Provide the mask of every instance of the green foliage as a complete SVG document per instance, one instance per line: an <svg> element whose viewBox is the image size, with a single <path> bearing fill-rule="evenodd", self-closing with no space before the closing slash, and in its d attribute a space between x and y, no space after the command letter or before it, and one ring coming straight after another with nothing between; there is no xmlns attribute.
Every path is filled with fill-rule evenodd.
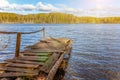
<svg viewBox="0 0 120 80"><path fill-rule="evenodd" d="M120 23L120 17L104 17L100 18L92 17L78 17L71 14L59 13L47 13L33 14L23 15L11 13L0 13L0 23L34 23L49 24L61 24L59 23L66 24L70 24L75 23L73 24L82 23Z"/></svg>

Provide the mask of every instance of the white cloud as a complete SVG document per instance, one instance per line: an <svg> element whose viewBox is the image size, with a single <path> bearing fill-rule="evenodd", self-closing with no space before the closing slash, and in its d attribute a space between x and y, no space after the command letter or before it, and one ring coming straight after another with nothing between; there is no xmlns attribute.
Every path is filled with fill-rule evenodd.
<svg viewBox="0 0 120 80"><path fill-rule="evenodd" d="M86 15L88 15L100 17L113 16L120 16L120 15L119 11L120 13L120 8L118 7L111 7L110 6L100 9L96 8L87 10L86 9L87 13Z"/></svg>
<svg viewBox="0 0 120 80"><path fill-rule="evenodd" d="M41 11L53 11L57 10L57 8L50 4L43 4L42 2L38 2L36 5L28 4L18 5L20 4L11 4L6 0L1 0L0 3L0 10L9 11L18 11L16 10L21 11L34 11L32 10Z"/></svg>
<svg viewBox="0 0 120 80"><path fill-rule="evenodd" d="M52 11L56 12L54 11L59 12L72 13L72 14L77 13L79 13L81 11L73 8L70 8L64 5L65 6L58 6L56 7L51 4L50 4L39 2L35 5L30 4L26 4L22 5L16 4L15 3L11 4L6 0L1 0L0 4L3 4L1 5L0 6L0 10L5 11L11 11L9 12L13 11L11 12L24 11L34 11L43 12L41 11L46 12L52 12Z"/></svg>
<svg viewBox="0 0 120 80"><path fill-rule="evenodd" d="M0 0L0 8L5 7L9 5L9 2L6 0Z"/></svg>
<svg viewBox="0 0 120 80"><path fill-rule="evenodd" d="M42 11L56 11L57 9L57 8L50 4L43 4L42 2L38 2L36 8L37 10Z"/></svg>
<svg viewBox="0 0 120 80"><path fill-rule="evenodd" d="M111 6L107 7L107 6L103 8L101 7L97 7L94 9L77 9L70 7L67 6L63 4L59 4L55 6L51 4L47 3L39 2L35 5L31 4L24 4L22 5L14 3L9 3L8 0L0 0L0 12L9 12L20 13L21 11L21 14L33 13L38 12L61 12L73 14L79 16L96 16L100 17L109 16L120 16L120 9L119 7L115 7Z"/></svg>
<svg viewBox="0 0 120 80"><path fill-rule="evenodd" d="M30 11L35 10L35 6L34 6L30 4L24 4L26 5L22 5L21 7L23 10L27 10Z"/></svg>
<svg viewBox="0 0 120 80"><path fill-rule="evenodd" d="M62 4L58 4L58 7L60 7L58 11L59 12L69 13L72 14L76 15L80 15L83 11L82 9L76 9L68 7L67 6Z"/></svg>

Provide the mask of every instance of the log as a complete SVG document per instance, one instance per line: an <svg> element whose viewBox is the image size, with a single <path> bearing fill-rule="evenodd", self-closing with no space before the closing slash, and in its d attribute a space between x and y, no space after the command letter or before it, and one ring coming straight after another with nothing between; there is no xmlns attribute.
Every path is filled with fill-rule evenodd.
<svg viewBox="0 0 120 80"><path fill-rule="evenodd" d="M57 72L57 70L61 63L64 57L64 54L62 54L55 64L50 71L46 80L53 80L54 77L56 72Z"/></svg>
<svg viewBox="0 0 120 80"><path fill-rule="evenodd" d="M5 66L10 67L15 67L26 68L30 68L35 69L39 67L39 65L27 64L15 63L9 63Z"/></svg>
<svg viewBox="0 0 120 80"><path fill-rule="evenodd" d="M44 65L44 63L42 62L28 61L22 60L16 59L18 60L14 59L9 59L4 61L10 63L8 62L17 63L29 64L33 64L40 65Z"/></svg>
<svg viewBox="0 0 120 80"><path fill-rule="evenodd" d="M8 63L3 62L2 63L1 61L0 66L4 66Z"/></svg>
<svg viewBox="0 0 120 80"><path fill-rule="evenodd" d="M7 71L18 72L28 73L35 74L40 72L37 70L35 70L27 68L23 68L11 67L0 67L0 71L1 70Z"/></svg>
<svg viewBox="0 0 120 80"><path fill-rule="evenodd" d="M4 73L0 74L0 78L9 77L19 77L24 76L22 77L26 76L30 76L30 77L38 75L39 74L34 74L26 73L14 72L10 72L8 73Z"/></svg>
<svg viewBox="0 0 120 80"><path fill-rule="evenodd" d="M45 61L49 58L40 58L28 57L19 57L14 59L18 60L16 59L22 60L26 60L39 62L47 62Z"/></svg>
<svg viewBox="0 0 120 80"><path fill-rule="evenodd" d="M15 57L19 57L20 48L21 38L21 33L17 33L16 44L16 46Z"/></svg>
<svg viewBox="0 0 120 80"><path fill-rule="evenodd" d="M32 53L33 52L29 53L31 52L25 52L27 53L23 53L23 55L34 56L49 56L53 53L46 52L42 52Z"/></svg>
<svg viewBox="0 0 120 80"><path fill-rule="evenodd" d="M57 60L59 58L60 54L55 53L46 61L45 65L44 65L39 69L42 71L46 73L49 73L50 70Z"/></svg>

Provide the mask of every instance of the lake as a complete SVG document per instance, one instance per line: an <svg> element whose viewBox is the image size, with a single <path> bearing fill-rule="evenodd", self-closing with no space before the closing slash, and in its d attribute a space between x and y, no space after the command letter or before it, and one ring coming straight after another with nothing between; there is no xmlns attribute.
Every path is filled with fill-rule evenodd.
<svg viewBox="0 0 120 80"><path fill-rule="evenodd" d="M34 31L42 28L45 27L46 31L47 37L51 36L54 37L66 37L74 40L73 46L72 55L68 66L66 75L65 76L65 80L120 80L120 24L44 24L46 25L40 24L0 24L0 31L20 31L25 32ZM0 54L0 61L2 61L8 58L12 58L14 56L15 44L15 40L16 36L14 35L4 35L0 34L0 40L1 38L2 42L7 43L8 47L2 51L1 49ZM42 39L42 33L34 33L36 34L26 35L22 35L21 51L24 50L25 46L33 44L41 39Z"/></svg>

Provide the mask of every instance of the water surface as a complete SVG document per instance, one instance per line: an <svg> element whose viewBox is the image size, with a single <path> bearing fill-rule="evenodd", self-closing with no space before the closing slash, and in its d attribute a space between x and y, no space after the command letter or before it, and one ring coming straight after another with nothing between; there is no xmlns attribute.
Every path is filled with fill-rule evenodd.
<svg viewBox="0 0 120 80"><path fill-rule="evenodd" d="M58 37L66 37L74 40L73 47L72 55L68 66L66 75L65 76L65 80L120 80L120 25L118 24L49 24L45 25L39 24L1 24L0 26L0 30L7 31L20 31L24 32L29 31L33 31L43 28L41 27L45 27L47 36ZM0 51L0 61L2 61L7 58L11 58L14 56L15 40L16 36L14 35L0 35L0 37L2 36L7 37L10 41L8 48L3 51ZM21 51L25 49L24 48L25 46L33 44L41 39L42 39L42 33L35 33L37 34L27 35L23 35L22 38Z"/></svg>

